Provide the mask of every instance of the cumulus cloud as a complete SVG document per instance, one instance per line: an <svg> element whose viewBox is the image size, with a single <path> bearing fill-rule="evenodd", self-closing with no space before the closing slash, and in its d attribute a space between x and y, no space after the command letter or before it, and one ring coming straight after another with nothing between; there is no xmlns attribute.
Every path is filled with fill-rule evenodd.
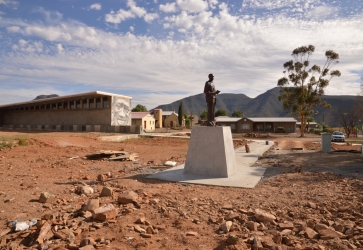
<svg viewBox="0 0 363 250"><path fill-rule="evenodd" d="M174 3L166 3L164 6L162 3L159 7L160 10L167 13L174 12L178 11L177 10L175 1Z"/></svg>
<svg viewBox="0 0 363 250"><path fill-rule="evenodd" d="M101 4L97 3L93 4L89 7L89 9L94 10L101 10L102 8Z"/></svg>
<svg viewBox="0 0 363 250"><path fill-rule="evenodd" d="M150 22L159 17L157 13L147 13L147 11L142 7L138 7L135 2L134 0L128 0L127 3L128 8L129 6L129 10L127 10L121 9L116 12L112 11L108 14L106 14L105 19L105 21L111 23L118 24L128 19L139 17L139 18L143 17L146 22Z"/></svg>
<svg viewBox="0 0 363 250"><path fill-rule="evenodd" d="M206 1L202 0L177 0L176 2L180 9L189 12L200 12L205 10L208 8L208 4Z"/></svg>
<svg viewBox="0 0 363 250"><path fill-rule="evenodd" d="M20 31L20 27L18 26L11 26L6 28L8 32L13 32L14 33Z"/></svg>
<svg viewBox="0 0 363 250"><path fill-rule="evenodd" d="M244 0L242 4L242 8L246 8L246 7L250 8L265 9L269 9L269 10L287 7L291 8L294 7L299 7L302 9L306 9L311 7L312 6L316 6L321 4L321 0Z"/></svg>
<svg viewBox="0 0 363 250"><path fill-rule="evenodd" d="M12 49L15 51L20 51L30 53L35 53L35 52L39 53L43 51L43 44L40 42L39 41L28 43L26 40L20 39L17 44L12 45Z"/></svg>

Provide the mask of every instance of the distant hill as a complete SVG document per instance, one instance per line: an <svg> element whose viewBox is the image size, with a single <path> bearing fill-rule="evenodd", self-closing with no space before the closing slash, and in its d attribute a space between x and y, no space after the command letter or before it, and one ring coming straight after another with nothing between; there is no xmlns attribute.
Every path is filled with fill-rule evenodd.
<svg viewBox="0 0 363 250"><path fill-rule="evenodd" d="M217 100L216 110L221 109L226 110L230 117L234 110L242 110L244 117L291 117L291 114L286 113L283 109L281 103L278 99L280 88L275 87L254 98L250 98L244 94L222 94L218 95ZM337 109L349 109L353 104L356 96L337 96L323 95L322 100L332 105L332 109L325 109L321 107L317 107L318 114L313 115L313 117L318 123L322 124L323 122L331 126L340 126L332 117L332 112ZM169 104L156 107L166 111L177 111L181 101L183 102L183 109L184 113L201 114L206 108L207 110L204 93L188 97L187 97Z"/></svg>
<svg viewBox="0 0 363 250"><path fill-rule="evenodd" d="M37 100L49 98L59 97L60 96L56 94L53 94L49 95L40 95L38 96L34 99L32 100Z"/></svg>

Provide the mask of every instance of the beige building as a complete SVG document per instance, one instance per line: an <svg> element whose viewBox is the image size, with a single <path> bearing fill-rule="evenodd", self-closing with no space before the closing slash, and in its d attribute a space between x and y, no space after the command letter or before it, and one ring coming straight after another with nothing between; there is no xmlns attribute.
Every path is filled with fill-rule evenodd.
<svg viewBox="0 0 363 250"><path fill-rule="evenodd" d="M179 127L178 114L173 111L163 111L163 127L168 127L172 128Z"/></svg>
<svg viewBox="0 0 363 250"><path fill-rule="evenodd" d="M155 129L155 118L148 112L131 112L131 113L132 126L141 126L144 131L154 131Z"/></svg>
<svg viewBox="0 0 363 250"><path fill-rule="evenodd" d="M269 117L237 118L225 117L216 117L216 124L219 126L230 126L232 132L237 133L248 133L250 132L269 133L283 132L288 133L296 133L296 124L297 120L291 117Z"/></svg>
<svg viewBox="0 0 363 250"><path fill-rule="evenodd" d="M60 131L84 131L132 133L131 122L131 97L98 91L85 93L42 99L4 105L0 106L0 129L7 130L37 130Z"/></svg>

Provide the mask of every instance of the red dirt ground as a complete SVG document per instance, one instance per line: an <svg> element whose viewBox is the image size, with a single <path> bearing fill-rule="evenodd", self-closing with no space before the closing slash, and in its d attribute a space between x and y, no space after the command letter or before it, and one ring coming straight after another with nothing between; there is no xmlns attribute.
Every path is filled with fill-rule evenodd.
<svg viewBox="0 0 363 250"><path fill-rule="evenodd" d="M362 176L363 154L348 152L320 153L319 137L306 138L272 137L262 139L277 142L254 166L267 167L265 178L253 189L218 187L166 182L143 178L148 174L156 172L167 161L174 161L179 164L185 161L189 140L178 138L149 138L131 139L121 142L107 142L99 140L100 133L34 133L0 132L0 141L11 141L15 144L20 141L26 141L27 145L0 149L0 249L93 249L81 247L88 236L94 239L93 246L98 249L307 249L363 249L363 211ZM117 210L116 217L102 222L88 217L81 209L90 198L99 198L100 205L113 204ZM121 161L89 160L85 157L100 150L116 150L139 154L138 161ZM9 232L13 220L27 221L37 218L38 224L25 231ZM119 204L118 197L126 191L134 191L138 196L136 200L127 204ZM44 237L44 243L33 243L39 235L39 230L47 222L52 228ZM276 218L270 221L260 221L255 209L262 209ZM56 198L49 203L39 203L39 197L42 192L49 192ZM360 150L360 145L334 144L332 148L343 150ZM87 184L95 190L92 194L80 194L77 189ZM112 196L99 197L103 186L114 188ZM233 222L229 232L225 232L219 227L227 221ZM243 138L237 138L235 146L244 146ZM139 225L146 233L136 232ZM147 219L138 224L137 220L143 217Z"/></svg>

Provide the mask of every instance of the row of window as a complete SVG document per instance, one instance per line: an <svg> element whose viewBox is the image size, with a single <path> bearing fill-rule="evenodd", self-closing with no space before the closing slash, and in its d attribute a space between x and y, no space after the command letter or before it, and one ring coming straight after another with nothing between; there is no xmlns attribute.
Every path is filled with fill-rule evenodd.
<svg viewBox="0 0 363 250"><path fill-rule="evenodd" d="M79 100L71 101L67 101L49 104L29 105L25 107L15 107L11 109L13 110L45 110L66 109L77 109L98 108L107 108L109 105L108 101L108 97L100 97L98 98L92 98Z"/></svg>

